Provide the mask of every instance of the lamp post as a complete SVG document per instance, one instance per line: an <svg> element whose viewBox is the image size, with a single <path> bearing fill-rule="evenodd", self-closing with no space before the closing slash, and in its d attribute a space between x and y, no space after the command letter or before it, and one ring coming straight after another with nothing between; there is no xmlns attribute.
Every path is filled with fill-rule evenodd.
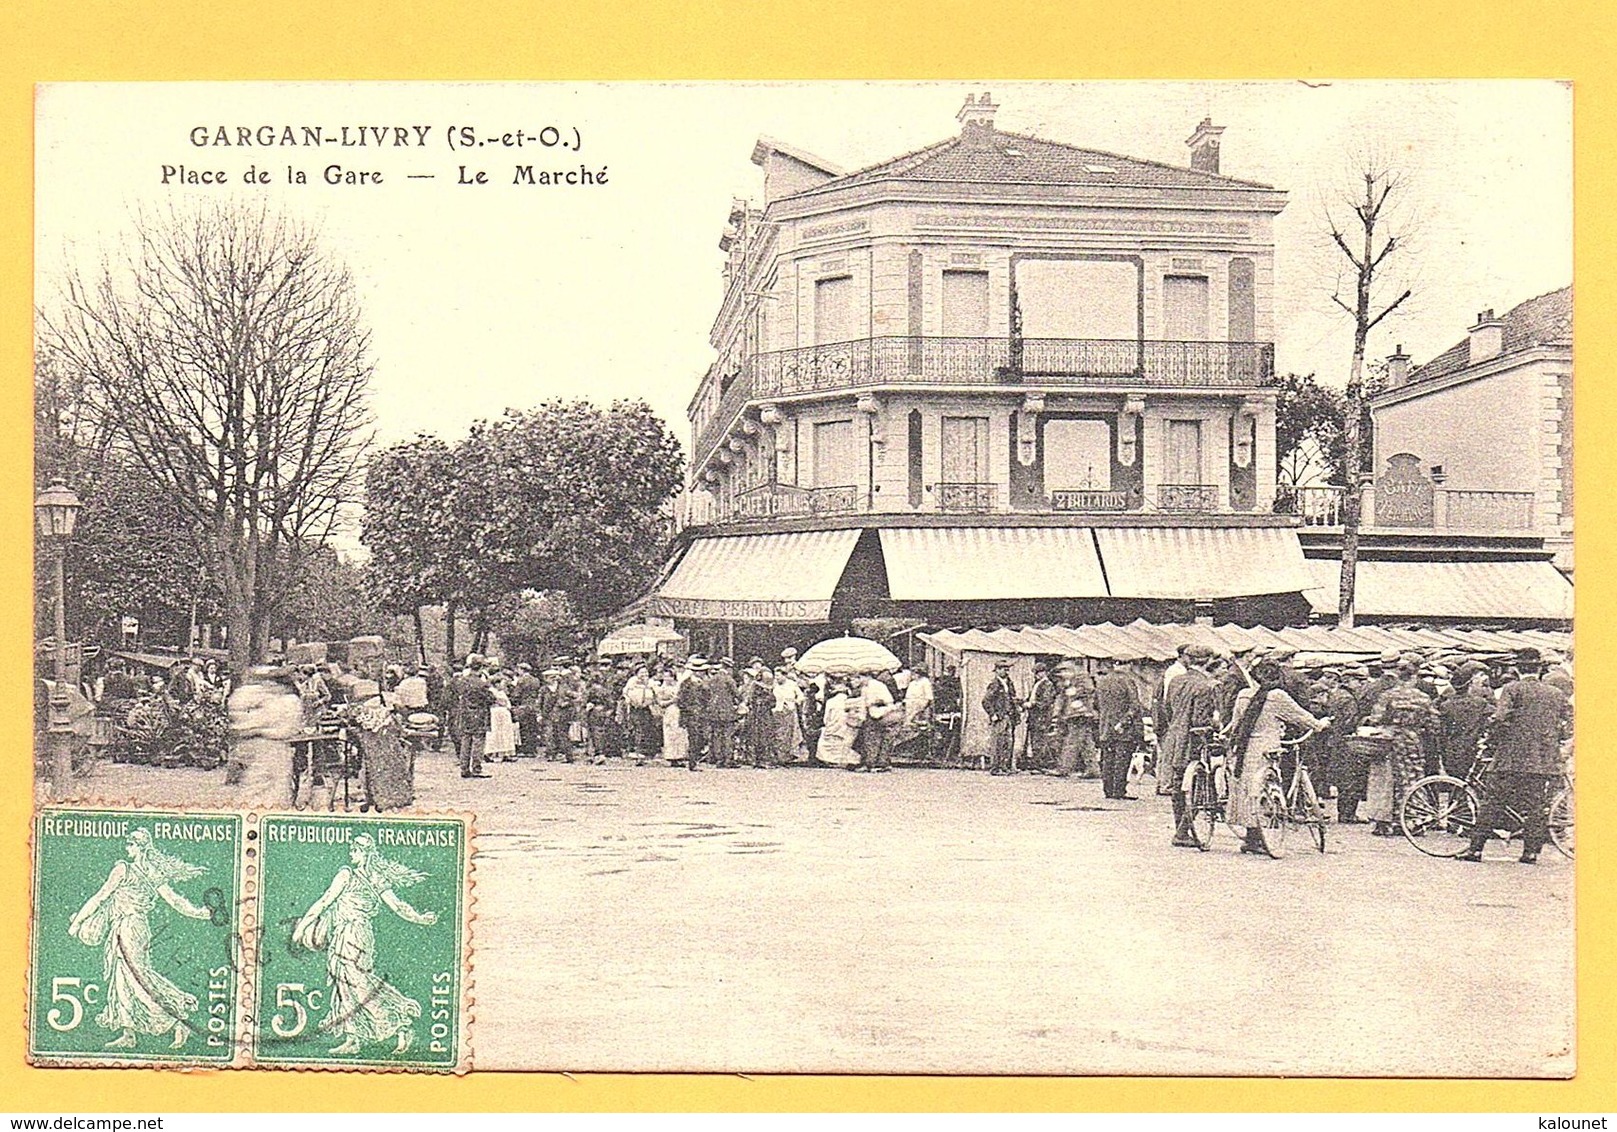
<svg viewBox="0 0 1617 1132"><path fill-rule="evenodd" d="M74 737L69 713L70 705L67 688L65 605L65 546L73 534L81 504L75 493L59 480L37 496L34 505L39 536L49 547L53 562L54 582L54 683L49 702L49 721L50 771L52 795L59 798L66 795L71 772Z"/></svg>

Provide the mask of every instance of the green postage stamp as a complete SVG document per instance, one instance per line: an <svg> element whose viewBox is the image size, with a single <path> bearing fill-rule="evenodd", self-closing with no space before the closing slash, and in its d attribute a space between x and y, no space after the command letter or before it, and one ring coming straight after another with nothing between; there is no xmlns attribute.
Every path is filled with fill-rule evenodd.
<svg viewBox="0 0 1617 1132"><path fill-rule="evenodd" d="M29 1055L36 1064L238 1065L244 1048L240 1032L242 976L245 965L243 879L244 816L237 814L52 809L38 814L35 831L33 943L29 1005Z"/></svg>
<svg viewBox="0 0 1617 1132"><path fill-rule="evenodd" d="M262 939L257 970L253 1057L258 1064L453 1070L466 1066L466 886L469 857L466 822L458 818L370 818L267 815L260 820Z"/></svg>
<svg viewBox="0 0 1617 1132"><path fill-rule="evenodd" d="M424 817L162 812L136 809L52 809L39 813L35 829L33 943L29 1006L30 1060L43 1065L265 1066L456 1071L469 1069L470 824L461 816Z"/></svg>

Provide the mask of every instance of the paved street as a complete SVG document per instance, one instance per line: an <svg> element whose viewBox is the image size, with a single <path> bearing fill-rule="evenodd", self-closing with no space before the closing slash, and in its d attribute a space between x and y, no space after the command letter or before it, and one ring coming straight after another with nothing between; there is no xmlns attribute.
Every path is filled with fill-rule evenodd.
<svg viewBox="0 0 1617 1132"><path fill-rule="evenodd" d="M423 807L473 809L478 815L475 1050L478 1067L607 1070L1262 1074L1567 1075L1573 1070L1573 867L1551 849L1531 871L1496 842L1482 867L1425 858L1404 842L1336 828L1323 858L1297 833L1285 860L1241 856L1227 827L1209 854L1168 847L1166 799L1104 802L1096 782L914 770L871 776L817 769L705 771L524 762L492 766L493 779L465 783L444 755L425 755L418 772ZM229 801L222 774L107 766L85 785L90 796L201 806Z"/></svg>

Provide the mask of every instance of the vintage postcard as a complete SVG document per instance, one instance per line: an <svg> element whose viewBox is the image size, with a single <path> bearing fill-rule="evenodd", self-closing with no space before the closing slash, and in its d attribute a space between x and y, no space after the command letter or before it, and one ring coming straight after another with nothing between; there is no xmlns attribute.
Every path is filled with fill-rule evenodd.
<svg viewBox="0 0 1617 1132"><path fill-rule="evenodd" d="M1567 1078L1575 1073L1572 90L1551 81L921 83L45 84L37 90L35 193L36 830L29 1047L37 1062L621 1072Z"/></svg>

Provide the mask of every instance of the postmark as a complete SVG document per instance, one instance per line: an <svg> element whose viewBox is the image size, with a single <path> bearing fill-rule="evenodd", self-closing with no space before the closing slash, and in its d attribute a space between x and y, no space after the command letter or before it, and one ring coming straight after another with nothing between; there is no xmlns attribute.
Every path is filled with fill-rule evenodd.
<svg viewBox="0 0 1617 1132"><path fill-rule="evenodd" d="M28 1019L29 1060L39 1065L240 1065L245 1045L240 1039L246 912L242 877L245 822L241 814L118 809L48 809L37 813L34 835L34 890Z"/></svg>
<svg viewBox="0 0 1617 1132"><path fill-rule="evenodd" d="M253 1017L249 1023L254 1063L325 1068L384 1068L453 1071L469 1068L467 969L470 826L464 817L359 817L274 815L259 819L256 841L260 886Z"/></svg>

